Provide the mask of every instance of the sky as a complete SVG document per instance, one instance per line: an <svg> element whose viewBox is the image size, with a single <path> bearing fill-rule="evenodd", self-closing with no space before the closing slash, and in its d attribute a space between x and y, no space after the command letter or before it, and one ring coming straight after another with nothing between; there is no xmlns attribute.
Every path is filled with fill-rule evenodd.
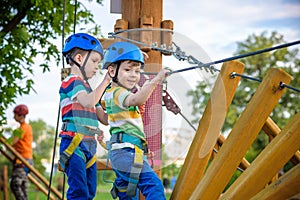
<svg viewBox="0 0 300 200"><path fill-rule="evenodd" d="M270 0L258 1L246 0L242 1L238 0L230 0L222 1L212 0L208 1L194 0L185 1L177 0L163 0L163 20L172 20L174 23L174 32L182 35L188 38L201 47L203 52L207 54L211 60L217 60L232 56L236 49L236 42L245 41L250 34L259 34L263 31L276 31L284 36L284 39L288 42L296 41L300 39L300 0ZM63 65L57 66L54 63L50 72L43 73L37 66L33 66L34 70L34 74L33 78L35 82L34 89L36 91L16 99L16 104L22 103L27 104L30 110L27 119L32 120L41 119L50 125L56 127L58 121L59 99L58 91L60 84L60 71ZM81 0L94 14L96 23L101 24L102 34L105 36L112 31L116 20L121 18L121 14L110 14L110 0L103 0L103 6ZM185 97L176 89L176 75L170 81L170 86L174 95L183 107L187 107ZM184 89L192 89L197 79L207 75L200 72L195 73L191 72L192 74L184 76L192 76L191 80L186 81L187 83ZM15 124L13 118L12 111L15 105L11 105L6 111L9 125ZM172 60L172 66L176 65L177 69L182 65L177 61ZM61 48L61 38L57 42L58 47ZM77 27L77 32L85 26ZM36 63L42 62L42 60L37 60ZM299 45L292 48L300 48ZM184 67L190 67L186 63Z"/></svg>

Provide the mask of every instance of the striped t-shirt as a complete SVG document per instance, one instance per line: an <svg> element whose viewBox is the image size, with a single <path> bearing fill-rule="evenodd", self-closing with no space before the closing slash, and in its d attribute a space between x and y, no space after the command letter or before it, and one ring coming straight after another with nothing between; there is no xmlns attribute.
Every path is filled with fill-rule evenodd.
<svg viewBox="0 0 300 200"><path fill-rule="evenodd" d="M124 107L123 104L126 98L131 92L126 89L122 87L112 87L107 89L103 97L103 102L107 112L108 116L108 122L110 126L110 134L113 134L121 132L139 137L143 140L145 140L145 135L143 129L143 124L141 116L139 111L138 106L134 106Z"/></svg>
<svg viewBox="0 0 300 200"><path fill-rule="evenodd" d="M76 98L81 92L85 92L89 93L92 91L88 84L84 82L84 80L78 76L72 74L65 78L61 85L59 92L60 96L60 102L62 117L62 121L72 123L78 126L87 126L91 127L98 128L99 122L96 113L96 107L101 105L98 103L92 108L88 108L84 107L78 102ZM88 134L87 132L82 134Z"/></svg>

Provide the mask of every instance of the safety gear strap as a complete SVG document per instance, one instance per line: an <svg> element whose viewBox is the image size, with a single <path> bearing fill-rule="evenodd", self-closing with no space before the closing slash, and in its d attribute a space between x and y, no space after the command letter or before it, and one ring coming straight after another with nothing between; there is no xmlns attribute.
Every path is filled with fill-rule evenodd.
<svg viewBox="0 0 300 200"><path fill-rule="evenodd" d="M81 141L83 139L84 135L80 133L77 133L73 138L71 142L67 148L66 148L64 152L65 152L70 156L71 156Z"/></svg>
<svg viewBox="0 0 300 200"><path fill-rule="evenodd" d="M134 162L131 168L130 174L129 181L127 188L126 195L129 196L134 196L136 195L136 191L137 185L139 181L139 177L143 167L143 150L136 146L135 147L135 151Z"/></svg>
<svg viewBox="0 0 300 200"><path fill-rule="evenodd" d="M66 168L69 160L72 154L74 153L80 157L86 162L86 158L84 154L78 147L80 143L84 137L84 134L78 133L73 137L73 138L68 147L64 150L60 156L59 164L63 171L65 171ZM96 161L96 153L86 164L86 168L88 168L92 166Z"/></svg>
<svg viewBox="0 0 300 200"><path fill-rule="evenodd" d="M96 154L94 154L94 156L88 161L86 165L86 169L87 169L93 165L96 161L97 157L96 159Z"/></svg>
<svg viewBox="0 0 300 200"><path fill-rule="evenodd" d="M148 152L148 145L146 141L136 136L127 134L122 132L118 132L120 133L115 133L111 135L110 143L112 144L117 143L121 143L128 142L137 146L144 151L144 154L147 154Z"/></svg>
<svg viewBox="0 0 300 200"><path fill-rule="evenodd" d="M102 133L101 129L94 127L90 126L86 126L78 124L77 124L70 122L63 122L61 130L64 131L68 131L75 132L90 136L95 136L96 134L100 134Z"/></svg>

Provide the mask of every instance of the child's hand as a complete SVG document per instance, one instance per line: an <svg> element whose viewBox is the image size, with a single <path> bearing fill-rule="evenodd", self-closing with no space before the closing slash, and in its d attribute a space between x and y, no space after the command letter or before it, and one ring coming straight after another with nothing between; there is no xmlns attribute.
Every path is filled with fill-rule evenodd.
<svg viewBox="0 0 300 200"><path fill-rule="evenodd" d="M105 74L104 80L102 81L105 81L108 85L110 83L112 79L108 72Z"/></svg>
<svg viewBox="0 0 300 200"><path fill-rule="evenodd" d="M161 81L162 81L170 74L167 74L171 72L171 70L167 68L162 68L164 69L161 69L157 75L158 79Z"/></svg>
<svg viewBox="0 0 300 200"><path fill-rule="evenodd" d="M148 154L147 155L148 159L153 159L155 155L156 154L152 151L148 150Z"/></svg>
<svg viewBox="0 0 300 200"><path fill-rule="evenodd" d="M97 135L97 141L100 143L103 141L104 137L103 131L101 129L101 134Z"/></svg>

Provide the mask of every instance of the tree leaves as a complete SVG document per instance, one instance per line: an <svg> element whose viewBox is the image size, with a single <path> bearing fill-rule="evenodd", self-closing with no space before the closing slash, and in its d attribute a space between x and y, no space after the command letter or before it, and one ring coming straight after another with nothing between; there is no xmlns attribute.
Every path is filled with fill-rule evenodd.
<svg viewBox="0 0 300 200"><path fill-rule="evenodd" d="M21 96L28 93L33 89L34 81L27 75L34 75L33 67L37 58L43 60L39 66L44 72L51 70L50 63L54 61L58 67L61 59L61 50L52 42L60 36L61 36L64 28L64 34L70 34L73 30L74 24L94 24L93 15L89 10L87 10L83 3L78 3L77 8L77 15L75 20L74 15L75 9L73 1L66 1L66 8L63 16L64 1L58 0L15 0L13 1L4 1L0 9L0 57L1 61L0 68L0 90L2 97L0 103L0 126L6 123L5 109L11 104L15 103L16 96ZM98 35L99 26L95 25L95 30ZM102 0L98 0L97 3L101 4ZM65 20L61 17L64 16Z"/></svg>

